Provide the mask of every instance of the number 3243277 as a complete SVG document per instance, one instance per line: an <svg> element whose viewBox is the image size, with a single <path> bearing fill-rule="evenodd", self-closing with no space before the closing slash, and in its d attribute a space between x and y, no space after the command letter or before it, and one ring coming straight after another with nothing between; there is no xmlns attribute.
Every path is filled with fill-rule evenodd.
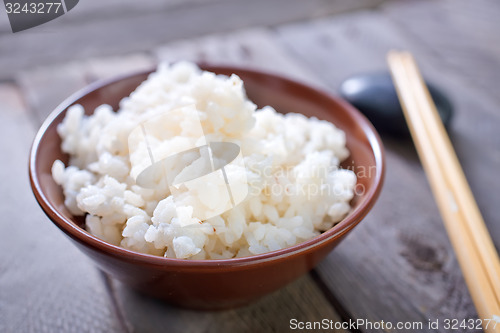
<svg viewBox="0 0 500 333"><path fill-rule="evenodd" d="M24 3L23 5L19 3L14 2L12 3L5 3L6 10L7 14L42 14L59 13L60 10L63 10L61 6L62 6L61 2L56 2L34 3L36 2L30 3Z"/></svg>

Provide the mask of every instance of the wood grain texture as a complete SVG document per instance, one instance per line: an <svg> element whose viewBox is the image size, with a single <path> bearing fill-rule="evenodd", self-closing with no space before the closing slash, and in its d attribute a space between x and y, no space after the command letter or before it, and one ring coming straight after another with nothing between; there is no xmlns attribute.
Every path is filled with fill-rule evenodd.
<svg viewBox="0 0 500 333"><path fill-rule="evenodd" d="M16 77L16 79L26 97L29 106L35 117L38 124L42 122L54 108L74 93L88 84L97 80L106 79L127 73L153 68L156 62L146 54L138 53L136 54L130 54L119 57L111 57L91 58L84 61L74 62L56 66L48 66L20 72Z"/></svg>
<svg viewBox="0 0 500 333"><path fill-rule="evenodd" d="M466 77L449 65L446 59L436 55L435 51L425 45L412 40L411 35L382 13L372 12L363 12L334 19L317 21L307 25L291 25L278 31L284 44L299 57L322 79L333 89L337 89L342 81L351 75L363 72L386 70L385 56L387 51L394 48L406 49L415 54L424 76L440 87L449 95L455 106L455 117L452 121L451 135L459 158L476 196L481 198L480 205L497 247L500 247L500 227L497 223L493 210L495 206L491 199L496 197L491 190L500 187L500 179L490 176L491 170L498 166L499 156L500 138L496 133L500 119L497 104L492 94L471 85ZM492 187L484 186L489 183Z"/></svg>
<svg viewBox="0 0 500 333"><path fill-rule="evenodd" d="M10 24L8 18L6 11L3 10L3 7L1 11L0 9L0 34L8 32L11 32Z"/></svg>
<svg viewBox="0 0 500 333"><path fill-rule="evenodd" d="M16 76L16 80L21 88L24 94L29 107L39 125L48 115L57 106L72 94L85 86L87 82L83 65L75 62L73 63L56 66L39 68L21 72Z"/></svg>
<svg viewBox="0 0 500 333"><path fill-rule="evenodd" d="M91 28L83 22L68 28L68 37L47 28L42 39L61 37L60 45L89 45L85 50L77 46L60 57L66 51L58 46L41 51L35 59L24 55L24 44L7 44L0 34L0 73L13 73L28 64L58 62L69 57L83 57L97 53L101 55L155 47L151 54L161 60L197 59L249 66L274 72L334 91L347 76L363 72L386 69L385 54L390 48L405 48L415 54L424 75L450 95L457 111L450 133L457 153L496 245L500 247L500 228L496 211L500 178L494 176L500 166L500 117L496 84L500 78L497 69L500 55L496 39L498 2L483 0L476 6L464 0L390 2L380 10L362 12L268 29L260 28L179 41L156 47L174 38L196 36L201 32L184 28L180 19L189 5L175 5L179 32L154 22L163 16L157 4L150 3L129 25L151 24L150 28L168 28L161 37L158 32L132 44L133 38L142 39L141 31L127 40L116 34L121 19ZM25 176L26 155L33 132L27 121L17 87L1 85L0 100L10 106L0 111L2 142L17 142L13 145L0 144L1 153L11 158L1 169L2 179L9 179L1 197L7 199L0 207L17 221L21 197L32 201L20 223L0 223L0 331L117 331L123 329L113 317L113 301L130 331L284 331L289 320L295 316L299 320L329 319L338 320L338 316L309 276L246 308L216 313L202 313L174 308L135 293L113 281L109 283L112 299L108 299L99 275L46 219L32 198ZM380 200L368 217L317 269L317 275L352 317L380 321L422 321L448 318L467 319L476 315L413 146L410 142L383 137L387 152L387 181ZM56 67L25 71L16 76L39 123L53 107L75 90L96 79L147 66L156 61L146 54L136 53L123 58L99 58ZM94 45L89 38L67 42L70 35L99 34L109 28L100 41L116 39L116 45ZM201 33L208 33L229 29L229 23L216 23ZM29 37L22 37L23 43L33 41L43 33L34 33ZM13 247L24 263L29 263L28 269L11 255ZM304 15L310 15L310 4L300 4ZM257 23L266 24L274 12L269 13ZM39 276L39 284L31 285L31 276ZM25 235L24 225L34 230L34 234ZM283 17L293 12L283 6ZM48 267L46 258L53 258L54 263ZM198 8L216 8L207 3ZM12 45L17 51L7 50L5 45ZM194 15L201 15L201 9L193 11ZM111 14L111 3L105 11Z"/></svg>
<svg viewBox="0 0 500 333"><path fill-rule="evenodd" d="M114 281L114 286L118 301L131 331L136 332L166 332L177 333L190 332L194 333L201 332L211 333L226 332L286 332L290 330L290 320L295 319L299 321L321 321L325 319L337 322L341 320L308 275L284 288L248 306L232 310L220 311L215 312L183 310L139 294ZM334 330L330 332L346 332L342 330Z"/></svg>
<svg viewBox="0 0 500 333"><path fill-rule="evenodd" d="M327 87L319 81L313 73L299 62L289 56L285 50L277 44L273 34L268 29L260 28L255 28L227 34L212 35L200 38L177 41L158 48L154 53L159 61L173 62L183 60L199 62L218 63L247 67L266 71L301 81L322 88Z"/></svg>
<svg viewBox="0 0 500 333"><path fill-rule="evenodd" d="M156 66L156 62L154 58L143 53L136 53L134 54L122 55L118 57L94 58L84 61L85 71L87 82L93 82L99 80L109 79L118 76L138 71L146 70L154 68Z"/></svg>
<svg viewBox="0 0 500 333"><path fill-rule="evenodd" d="M446 64L463 77L471 86L487 91L493 99L500 103L500 97L497 86L500 75L500 26L498 22L500 15L500 2L492 0L465 1L443 0L438 2L432 1L415 1L407 3L395 3L384 7L384 14L389 17L420 43L433 50Z"/></svg>
<svg viewBox="0 0 500 333"><path fill-rule="evenodd" d="M84 59L94 55L103 56L150 50L160 44L181 39L257 26L275 25L296 20L304 20L357 9L376 6L385 0L338 0L334 1L314 0L256 0L252 1L240 0L181 1L171 0L167 2L151 0L145 1L110 1L86 0L80 2L74 9L64 16L38 27L16 34L6 31L0 34L0 79L10 77L18 71L40 65L56 64L62 61Z"/></svg>
<svg viewBox="0 0 500 333"><path fill-rule="evenodd" d="M411 143L384 138L387 154L387 179L382 195L376 207L357 229L321 265L319 271L333 291L354 317L396 321L427 321L427 319L474 318L476 314L438 213L425 177ZM362 72L386 70L385 53L393 48L409 49L415 55L425 75L449 93L456 109L452 135L458 154L497 246L500 241L500 228L497 223L495 198L498 198L499 180L492 176L500 165L498 155L498 137L493 129L500 126L500 115L492 109L495 104L492 98L470 89L467 80L432 49L412 38L411 34L380 12L364 12L306 24L298 24L276 29L282 43L311 68L334 90L348 76Z"/></svg>
<svg viewBox="0 0 500 333"><path fill-rule="evenodd" d="M99 273L81 253L63 235L45 216L37 204L28 184L27 170L28 154L34 132L34 128L27 117L25 104L17 87L9 84L0 84L1 117L0 126L0 154L4 157L0 166L0 177L2 184L0 207L3 217L0 227L0 332L120 332L120 327L111 309L109 299Z"/></svg>

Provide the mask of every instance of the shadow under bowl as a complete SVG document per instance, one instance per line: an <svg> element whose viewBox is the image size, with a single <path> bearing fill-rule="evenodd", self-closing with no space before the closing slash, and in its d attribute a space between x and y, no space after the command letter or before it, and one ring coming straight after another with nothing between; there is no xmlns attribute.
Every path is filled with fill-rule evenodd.
<svg viewBox="0 0 500 333"><path fill-rule="evenodd" d="M29 172L32 189L39 204L51 221L67 235L79 249L92 259L101 270L127 285L144 293L180 306L197 309L221 309L244 305L284 286L315 267L365 216L373 206L381 190L384 176L384 155L380 138L371 124L361 113L343 100L316 89L288 79L267 73L236 67L205 65L201 68L220 74L237 74L244 82L248 97L260 107L270 105L280 112L294 112L329 121L344 131L350 155L342 166L354 170L358 176L357 193L352 201L352 211L337 225L316 237L299 244L280 250L254 256L221 260L188 260L167 258L134 252L108 243L92 235L83 228L83 219L72 216L64 204L62 189L54 181L51 175L51 166L57 158L67 163L69 157L61 151L61 140L55 129L62 121L69 106L80 103L90 115L98 105L109 104L116 110L121 99L127 96L142 82L146 79L150 72L132 74L103 82L92 84L70 97L55 109L42 126L34 140L29 162Z"/></svg>

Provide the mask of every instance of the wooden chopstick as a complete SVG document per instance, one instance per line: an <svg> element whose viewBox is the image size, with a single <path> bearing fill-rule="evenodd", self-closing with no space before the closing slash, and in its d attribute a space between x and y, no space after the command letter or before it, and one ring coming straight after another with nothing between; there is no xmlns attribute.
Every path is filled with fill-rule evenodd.
<svg viewBox="0 0 500 333"><path fill-rule="evenodd" d="M500 260L460 165L450 140L440 119L435 106L426 87L416 64L410 53L391 51L388 55L388 61L391 72L404 112L408 124L419 155L427 175L451 241L473 300L486 332L500 332L500 323L493 321L489 322L484 319L492 319L500 321Z"/></svg>
<svg viewBox="0 0 500 333"><path fill-rule="evenodd" d="M457 204L460 208L466 218L467 227L475 242L475 243L483 245L478 247L482 258L493 258L498 265L487 265L488 271L492 273L491 276L496 295L500 300L500 266L497 252L487 230L479 210L475 201L450 140L443 125L430 95L424 83L413 58L408 52L402 55L406 60L406 68L410 76L417 79L411 81L418 102L420 102L421 114L424 123L428 129L428 135L430 135L435 149L435 153L440 157L441 169L445 171L448 182Z"/></svg>

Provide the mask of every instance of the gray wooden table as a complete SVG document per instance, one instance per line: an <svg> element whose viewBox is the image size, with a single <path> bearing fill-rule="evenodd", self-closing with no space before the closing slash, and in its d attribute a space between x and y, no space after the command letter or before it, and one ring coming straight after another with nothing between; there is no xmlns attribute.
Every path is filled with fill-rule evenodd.
<svg viewBox="0 0 500 333"><path fill-rule="evenodd" d="M166 36L141 36L147 28L129 33L130 40L145 42L128 46L124 40L87 40L80 46L77 38L96 32L83 23L84 5L78 25L72 28L74 42L61 32L20 34L17 42L0 23L0 157L1 192L0 255L0 332L284 332L290 330L290 320L306 321L363 319L373 322L423 322L423 330L385 330L391 332L406 331L471 332L475 330L445 330L444 319L469 319L477 316L417 156L411 142L383 137L387 153L387 175L384 190L375 208L350 236L313 271L290 285L247 307L221 312L199 312L179 309L136 293L98 271L44 215L31 194L27 176L28 151L35 132L49 112L68 95L92 81L155 65L159 61L184 59L243 65L267 70L309 83L335 93L341 81L352 74L386 69L385 53L392 48L407 49L414 53L426 77L444 89L452 99L456 112L451 131L453 143L496 245L500 248L500 220L497 211L500 194L500 109L500 2L492 0L389 1L312 1L309 5L293 0L288 8L282 0L267 16L262 14L266 1L255 1L260 10L245 5L248 14L230 24L206 23L208 35L202 36L187 28L166 32ZM45 38L50 45L52 37L68 38L63 42L75 49L59 54L38 45L28 46L37 38ZM219 13L226 0L212 3L192 0L193 13L209 10ZM158 8L149 3L134 22L141 25L149 13L158 19ZM190 14L186 8L174 2L170 15ZM439 329L428 329L428 321L441 320ZM120 35L118 27L109 28L111 37ZM375 332L384 330L361 328L357 331ZM68 16L60 24L69 24L72 18Z"/></svg>

